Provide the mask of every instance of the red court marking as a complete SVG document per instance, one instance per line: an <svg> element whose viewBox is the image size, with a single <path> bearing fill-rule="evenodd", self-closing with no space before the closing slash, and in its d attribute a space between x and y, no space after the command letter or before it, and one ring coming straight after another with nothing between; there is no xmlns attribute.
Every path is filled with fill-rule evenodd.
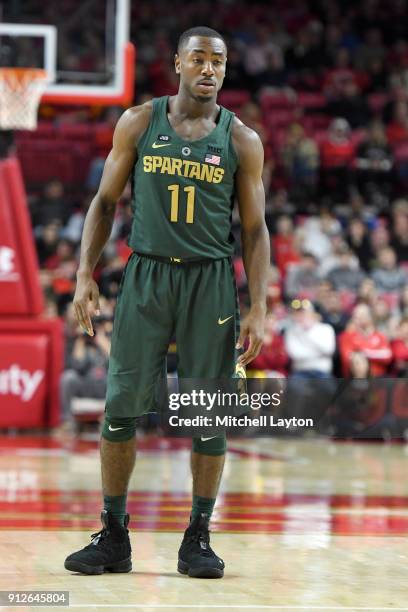
<svg viewBox="0 0 408 612"><path fill-rule="evenodd" d="M217 532L283 534L321 534L365 536L404 536L408 534L408 496L394 495L389 496L356 494L352 495L334 495L291 493L284 494L236 492L221 494L218 499L216 511L212 521L212 529ZM0 489L0 529L100 530L99 517L102 499L100 490L75 490L43 489L28 486L15 489L4 487ZM158 531L180 531L185 528L190 513L191 497L184 492L169 492L133 491L129 495L129 508L132 528L137 530ZM0 453L12 457L31 449L50 451L50 458L54 451L64 450L68 453L83 454L96 451L99 443L79 440L64 443L48 436L29 436L9 437L0 437ZM150 452L174 452L190 448L191 440L182 438L158 438L153 436L141 439L138 443L139 450ZM233 449L238 454L244 457L256 457L261 460L279 458L263 453Z"/></svg>
<svg viewBox="0 0 408 612"><path fill-rule="evenodd" d="M0 436L0 454L19 454L20 449L62 449L77 454L86 453L99 448L99 441L90 441L77 439L62 441L45 436L10 437ZM139 451L146 452L168 452L191 449L191 438L175 438L151 436L147 436L137 440L137 446ZM246 458L255 458L269 460L275 460L286 461L285 457L277 453L267 453L238 448L234 447L234 442L232 438L229 442L228 449L230 453Z"/></svg>
<svg viewBox="0 0 408 612"><path fill-rule="evenodd" d="M212 530L220 532L289 533L300 534L325 533L335 535L368 535L387 536L408 534L408 498L400 496L379 496L357 497L342 495L327 496L294 494L276 496L269 494L227 493L219 496L217 507L212 523ZM38 489L17 491L18 499L8 501L9 491L2 489L0 493L0 529L40 529L98 530L101 504L101 495L99 491L65 491ZM190 511L190 496L184 493L138 491L130 493L128 509L132 518L132 527L138 530L165 531L179 531L185 528Z"/></svg>

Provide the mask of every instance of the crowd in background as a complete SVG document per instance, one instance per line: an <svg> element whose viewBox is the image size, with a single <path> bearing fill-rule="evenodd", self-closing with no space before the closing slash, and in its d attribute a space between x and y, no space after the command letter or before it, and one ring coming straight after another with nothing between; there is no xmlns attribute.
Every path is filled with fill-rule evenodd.
<svg viewBox="0 0 408 612"><path fill-rule="evenodd" d="M224 33L228 44L228 61L223 102L259 133L265 148L266 219L270 233L272 254L268 286L268 314L263 350L250 367L253 376L346 377L408 376L408 2L404 0L369 0L359 4L338 0L251 2L225 0L188 3L176 0L170 5L160 0L132 2L131 36L137 47L136 102L178 91L172 61L178 34L189 27L203 23ZM66 401L77 394L103 397L113 313L120 279L129 251L125 241L131 225L130 188L119 202L112 235L96 272L102 298L103 319L97 321L95 338L84 337L75 323L71 306L84 216L98 184L106 152L119 111L42 109L42 116L57 123L89 121L105 126L100 154L90 160L85 183L76 189L55 177L43 186L37 184L30 193L30 207L47 305L47 316L62 315L66 323L66 372L63 382ZM61 41L60 68L97 71L103 57L102 28L98 26L104 11L91 1L79 24L75 18L67 21ZM238 217L234 216L237 251L234 262L243 316L248 306L248 289L240 250ZM46 2L43 8L45 20L61 20L72 10L73 0L63 0L56 5ZM37 0L26 1L24 10L40 11ZM170 359L170 369L176 369L176 359Z"/></svg>

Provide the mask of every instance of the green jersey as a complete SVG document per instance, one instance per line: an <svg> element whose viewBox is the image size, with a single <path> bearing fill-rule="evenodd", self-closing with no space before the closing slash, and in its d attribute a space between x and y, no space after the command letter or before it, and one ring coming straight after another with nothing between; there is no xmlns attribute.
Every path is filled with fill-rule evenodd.
<svg viewBox="0 0 408 612"><path fill-rule="evenodd" d="M137 147L138 158L132 174L132 201L133 221L129 244L132 249L138 253L192 260L206 258L215 259L233 255L234 244L231 228L232 209L234 202L234 177L237 167L237 157L231 141L231 131L234 114L221 106L216 127L206 136L195 141L184 141L172 128L168 119L168 96L153 99L152 116L148 127Z"/></svg>

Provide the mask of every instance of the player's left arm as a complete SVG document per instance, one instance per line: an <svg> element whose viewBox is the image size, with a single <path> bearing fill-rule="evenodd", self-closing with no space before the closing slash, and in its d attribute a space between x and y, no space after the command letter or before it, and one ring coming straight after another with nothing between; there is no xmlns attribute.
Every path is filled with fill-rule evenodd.
<svg viewBox="0 0 408 612"><path fill-rule="evenodd" d="M270 241L265 219L265 194L262 179L264 156L263 147L259 137L253 130L236 120L232 132L233 143L238 156L238 167L236 175L236 188L241 224L241 231L244 267L247 275L251 305L249 312L242 322L240 336L236 348L242 348L247 337L249 341L247 350L240 356L239 361L242 365L246 365L258 355L262 345L264 333L266 306L267 281L270 262Z"/></svg>

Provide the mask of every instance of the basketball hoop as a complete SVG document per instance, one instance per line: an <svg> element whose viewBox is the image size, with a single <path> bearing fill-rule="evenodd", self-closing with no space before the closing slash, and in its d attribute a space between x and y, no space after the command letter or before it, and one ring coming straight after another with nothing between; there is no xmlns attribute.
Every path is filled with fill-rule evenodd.
<svg viewBox="0 0 408 612"><path fill-rule="evenodd" d="M46 71L42 69L26 68L0 68L0 129L17 129L34 130L37 126L37 113L40 100L49 80Z"/></svg>

